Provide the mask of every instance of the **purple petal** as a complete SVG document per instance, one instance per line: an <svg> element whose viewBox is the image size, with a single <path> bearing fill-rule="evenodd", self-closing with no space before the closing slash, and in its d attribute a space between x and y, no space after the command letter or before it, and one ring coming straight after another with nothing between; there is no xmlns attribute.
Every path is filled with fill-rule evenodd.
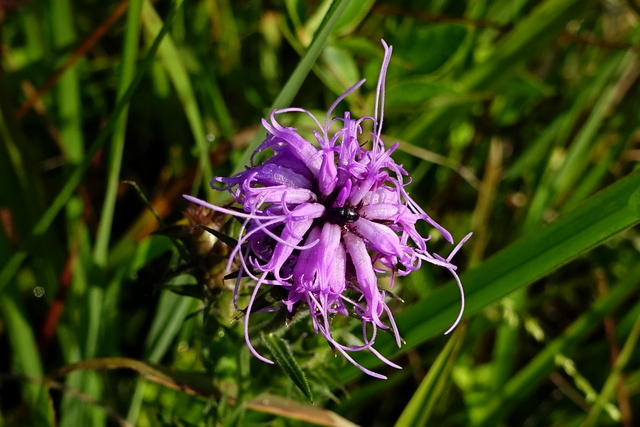
<svg viewBox="0 0 640 427"><path fill-rule="evenodd" d="M384 302L380 293L377 288L377 280L373 269L372 262L365 245L361 238L351 233L346 232L343 237L346 249L354 266L358 282L357 284L363 295L367 303L366 311L365 315L373 322L379 326L385 327L383 323L380 321L379 317L383 310L383 306Z"/></svg>
<svg viewBox="0 0 640 427"><path fill-rule="evenodd" d="M364 218L361 218L352 224L357 234L366 239L370 248L374 250L388 255L401 256L403 252L403 246L395 232L394 232L387 226L370 221Z"/></svg>

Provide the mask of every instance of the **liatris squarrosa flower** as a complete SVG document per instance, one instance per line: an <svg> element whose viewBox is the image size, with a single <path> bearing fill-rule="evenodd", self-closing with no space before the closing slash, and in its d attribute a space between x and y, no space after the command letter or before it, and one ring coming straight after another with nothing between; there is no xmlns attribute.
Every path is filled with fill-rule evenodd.
<svg viewBox="0 0 640 427"><path fill-rule="evenodd" d="M377 86L374 117L352 118L348 111L340 118L332 118L333 111L344 98L363 84L363 79L341 95L331 106L322 121L300 108L275 109L268 120L263 119L262 124L267 132L266 138L253 154L250 167L231 177L216 177L211 183L214 188L229 191L243 211L223 208L189 196L184 198L207 208L236 217L242 222L236 246L230 256L228 269L237 256L240 264L235 287L234 300L238 310L245 313L245 339L252 353L262 361L273 363L255 350L250 341L248 325L259 291L266 286L284 289L282 304L290 312L306 307L309 311L314 330L325 338L329 345L365 373L378 378L387 378L358 364L349 353L368 350L389 366L401 368L376 351L373 346L379 329L390 329L400 347L401 338L386 300L386 292L378 287L378 276L390 274L391 288L397 275L404 276L420 268L424 262L448 269L459 286L462 303L459 314L449 332L460 322L464 307L464 294L452 258L470 234L463 238L446 258L428 251L429 236L424 237L416 230L416 223L422 220L438 231L453 245L451 234L427 215L411 198L405 188L404 176L408 173L390 157L399 144L386 149L381 137L384 107L385 79L392 50L383 40L385 51ZM355 316L362 321L363 341L359 346L346 345L334 338L330 322L333 316ZM303 113L317 124L314 143L300 135L295 128L282 126L277 117L285 113ZM247 307L241 310L237 305L241 279L247 276L255 282ZM373 132L365 138L371 141L371 149L364 148L359 139L366 121L371 121ZM259 164L254 163L256 154L265 152L271 156Z"/></svg>

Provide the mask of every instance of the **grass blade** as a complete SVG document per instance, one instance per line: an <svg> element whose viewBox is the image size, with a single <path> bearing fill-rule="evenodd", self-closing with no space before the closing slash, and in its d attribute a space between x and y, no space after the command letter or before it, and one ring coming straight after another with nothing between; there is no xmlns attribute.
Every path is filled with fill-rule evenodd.
<svg viewBox="0 0 640 427"><path fill-rule="evenodd" d="M425 377L398 419L394 427L408 427L429 425L429 419L434 408L438 400L442 394L441 392L450 376L456 356L464 338L466 330L466 325L457 330L452 338L442 350L430 368L428 373Z"/></svg>
<svg viewBox="0 0 640 427"><path fill-rule="evenodd" d="M118 189L120 182L120 173L125 141L125 131L127 122L128 102L123 106L120 116L115 122L109 150L110 154L109 159L107 185L103 208L101 212L100 223L98 228L94 250L94 258L97 265L103 267L107 265L108 250ZM140 35L140 20L142 8L142 0L130 0L128 9L125 35L122 52L122 60L120 66L116 99L116 103L122 101L134 77L136 60L138 55L138 46Z"/></svg>

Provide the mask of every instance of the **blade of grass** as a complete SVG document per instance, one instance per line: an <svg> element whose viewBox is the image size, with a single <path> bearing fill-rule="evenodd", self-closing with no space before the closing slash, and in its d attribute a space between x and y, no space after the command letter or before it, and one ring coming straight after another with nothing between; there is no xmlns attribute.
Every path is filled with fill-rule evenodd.
<svg viewBox="0 0 640 427"><path fill-rule="evenodd" d="M572 189L566 201L561 208L561 210L568 210L574 207L600 187L605 178L610 171L612 167L621 157L627 144L630 140L634 127L633 125L625 135L621 135L614 144L608 145L606 141L601 141L600 148L605 152L593 167L588 170L575 185Z"/></svg>
<svg viewBox="0 0 640 427"><path fill-rule="evenodd" d="M623 368L627 365L640 336L640 318L635 323L609 375L606 380L604 385L585 421L582 426L587 427L597 425L598 418L605 404L609 402L615 390L616 385L620 380ZM618 423L621 420L613 420Z"/></svg>
<svg viewBox="0 0 640 427"><path fill-rule="evenodd" d="M64 314L68 321L62 321L55 325L56 337L63 354L65 363L74 363L82 359L88 343L90 334L89 321L91 314L87 301L89 285L87 278L87 273L92 266L90 233L83 221L84 204L80 197L72 196L66 205L65 212L65 222L70 225L67 230L67 238L71 246L76 245L77 249L69 250L78 254L71 262L70 269L69 289L64 298ZM71 427L86 423L90 416L101 417L95 413L97 407L93 405L86 405L84 401L78 399L71 393L65 392L62 397L59 413L59 426L64 427ZM65 385L69 390L81 390L84 395L91 395L95 399L99 398L101 391L100 384L93 373L77 372L66 378Z"/></svg>
<svg viewBox="0 0 640 427"><path fill-rule="evenodd" d="M119 116L114 125L109 151L107 185L94 248L94 259L96 264L103 268L107 266L108 250L118 189L120 182L120 173L125 141L125 134L128 112L128 101L123 107ZM116 103L121 102L133 81L135 70L135 65L138 54L138 47L140 35L140 23L142 8L142 0L130 0L128 8L123 46L117 85Z"/></svg>
<svg viewBox="0 0 640 427"><path fill-rule="evenodd" d="M33 378L43 378L43 370L38 350L31 326L27 320L27 315L19 300L20 296L16 289L12 289L0 297L0 307L5 327L7 331L11 348L12 362L15 372ZM28 408L29 417L33 425L54 425L54 415L47 389L43 385L35 383L24 383L22 387L23 398Z"/></svg>
<svg viewBox="0 0 640 427"><path fill-rule="evenodd" d="M175 43L169 34L161 43L158 52L158 56L171 80L182 105L196 143L197 155L203 179L203 186L208 196L212 196L214 191L208 184L213 175L212 169L209 158L209 143L206 138L206 130L189 75ZM163 23L149 0L143 0L142 20L143 28L150 40L154 39L161 30Z"/></svg>
<svg viewBox="0 0 640 427"><path fill-rule="evenodd" d="M56 105L60 133L59 137L65 156L70 164L75 165L81 162L84 154L84 141L82 127L82 112L80 96L80 85L77 64L75 66L68 68L59 81L55 91ZM49 14L54 49L61 49L76 42L75 27L72 11L72 7L69 0L59 0L50 3L51 10Z"/></svg>
<svg viewBox="0 0 640 427"><path fill-rule="evenodd" d="M442 350L430 368L428 373L425 377L398 419L394 427L408 427L429 425L429 420L433 410L440 397L453 368L455 359L463 341L466 330L466 325L455 332L453 336Z"/></svg>
<svg viewBox="0 0 640 427"><path fill-rule="evenodd" d="M71 261L70 272L70 290L64 298L64 314L68 321L61 321L55 326L56 336L66 363L73 363L81 360L89 349L89 342L95 347L96 335L91 333L92 308L90 304L90 298L88 274L94 264L91 255L91 239L89 230L83 220L84 204L80 197L72 196L65 206L65 222L71 225L67 231L67 238L71 245L76 245L78 249L70 251L79 254ZM88 423L90 418L99 425L104 423L104 417L98 413L98 405L87 405L85 401L79 399L67 390L78 390L85 396L90 396L95 400L99 400L102 394L101 383L93 372L75 372L66 378L64 392L60 403L59 418L59 426L64 427L71 427Z"/></svg>

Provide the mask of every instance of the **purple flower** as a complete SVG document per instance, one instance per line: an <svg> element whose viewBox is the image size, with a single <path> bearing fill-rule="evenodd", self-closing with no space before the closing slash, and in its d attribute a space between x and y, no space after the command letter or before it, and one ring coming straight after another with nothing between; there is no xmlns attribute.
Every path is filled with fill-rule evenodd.
<svg viewBox="0 0 640 427"><path fill-rule="evenodd" d="M242 220L238 243L230 255L228 268L237 254L241 264L235 286L234 301L238 310L245 312L245 339L253 355L266 362L273 363L258 353L250 343L248 331L249 318L259 290L265 285L282 287L288 296L281 302L290 312L301 307L308 307L314 330L322 335L332 347L365 373L378 378L387 378L358 364L349 353L367 349L389 366L401 369L373 348L378 329L391 329L399 347L401 340L383 290L376 284L380 275L390 275L392 288L396 275L404 276L417 269L425 262L445 268L451 272L459 287L462 300L460 311L449 333L460 321L464 308L464 294L452 258L470 234L463 238L446 258L429 252L427 246L430 236L423 237L416 229L416 222L424 221L441 233L453 245L451 234L427 215L410 197L405 188L406 171L390 157L398 143L386 149L381 137L385 89L384 84L392 50L383 40L385 51L378 82L374 117L352 118L348 112L341 118L331 118L333 111L344 98L363 84L364 79L341 95L329 109L322 123L305 109L289 108L273 111L269 120L261 120L268 136L253 154L250 168L231 177L216 177L211 183L222 183L245 212L212 205L196 198L185 196L188 200L216 211L232 215ZM363 343L358 346L344 344L335 339L331 327L331 316L355 315L362 319ZM282 126L276 119L279 114L296 112L308 115L317 125L314 143L302 137L295 128ZM237 302L241 278L247 275L256 283L246 309L240 310ZM365 149L359 140L366 120L372 123L371 149ZM265 151L273 155L260 164L254 164L255 155Z"/></svg>

